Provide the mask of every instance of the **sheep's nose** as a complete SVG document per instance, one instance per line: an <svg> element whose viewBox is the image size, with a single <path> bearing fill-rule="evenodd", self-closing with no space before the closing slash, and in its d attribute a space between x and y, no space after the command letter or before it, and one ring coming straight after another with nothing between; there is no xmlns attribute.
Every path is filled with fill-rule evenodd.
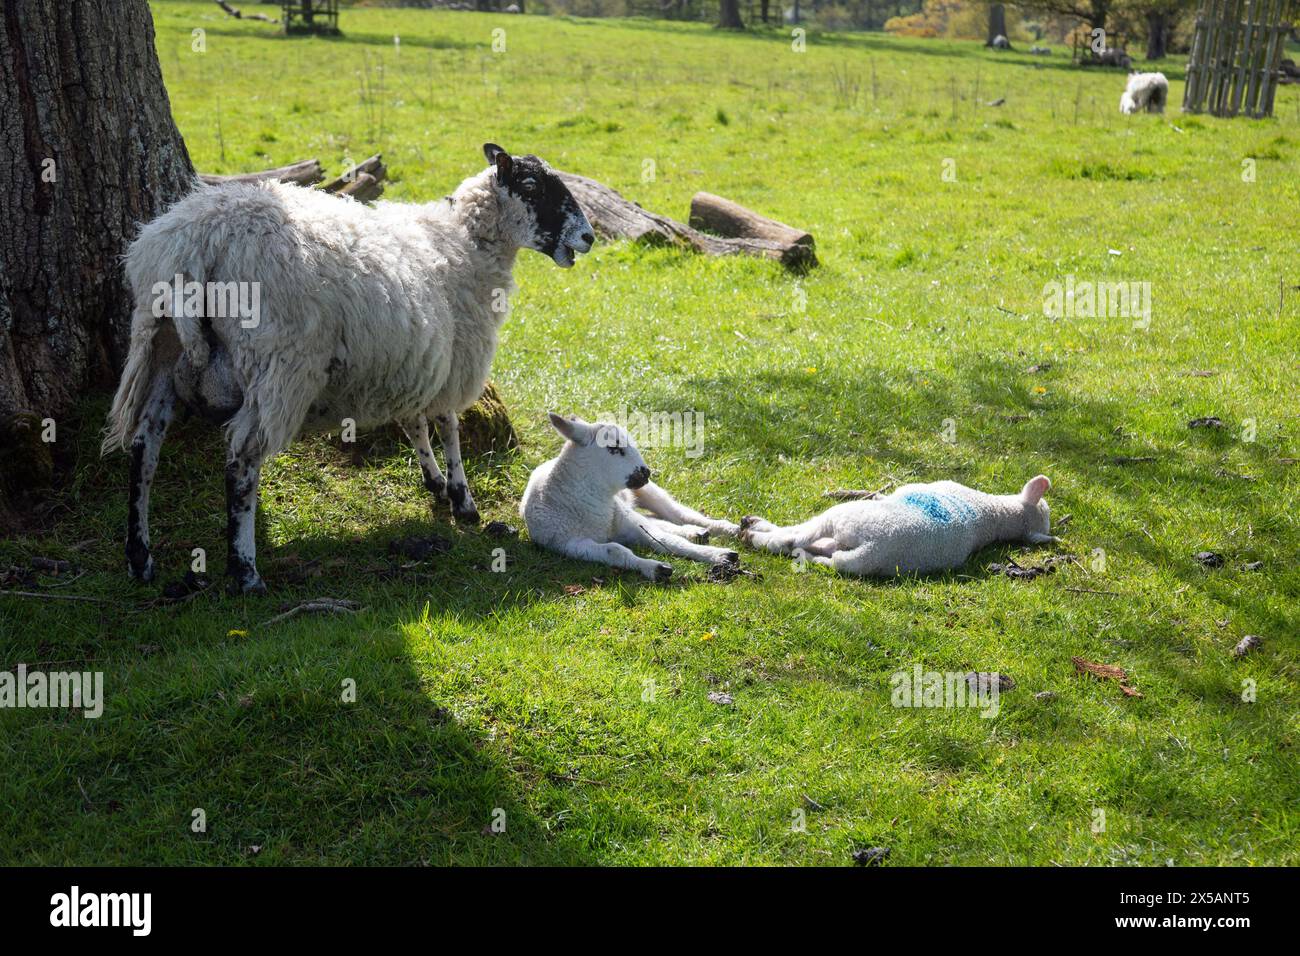
<svg viewBox="0 0 1300 956"><path fill-rule="evenodd" d="M580 237L589 247L594 243L594 235L590 232L584 232Z"/></svg>
<svg viewBox="0 0 1300 956"><path fill-rule="evenodd" d="M636 468L627 480L627 487L631 489L637 489L645 486L649 481L651 474L649 467L643 465Z"/></svg>

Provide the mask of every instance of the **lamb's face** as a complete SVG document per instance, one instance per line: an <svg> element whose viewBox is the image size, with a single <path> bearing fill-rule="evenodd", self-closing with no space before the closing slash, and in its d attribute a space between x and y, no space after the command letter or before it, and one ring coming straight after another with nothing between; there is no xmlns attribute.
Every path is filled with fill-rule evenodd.
<svg viewBox="0 0 1300 956"><path fill-rule="evenodd" d="M486 144L483 151L496 170L494 179L502 205L503 219L519 246L533 249L549 256L563 268L572 267L577 253L589 252L594 240L591 225L564 183L546 163L535 156L512 157L498 146Z"/></svg>
<svg viewBox="0 0 1300 956"><path fill-rule="evenodd" d="M623 488L634 489L643 487L650 480L651 472L625 429L613 424L603 423L588 423L576 418L566 418L550 413L550 421L557 431L569 441L563 454L576 461L595 486L613 493Z"/></svg>

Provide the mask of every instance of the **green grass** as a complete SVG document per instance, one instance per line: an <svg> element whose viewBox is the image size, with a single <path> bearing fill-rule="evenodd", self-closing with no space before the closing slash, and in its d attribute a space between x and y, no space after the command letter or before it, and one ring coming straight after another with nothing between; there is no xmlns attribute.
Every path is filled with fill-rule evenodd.
<svg viewBox="0 0 1300 956"><path fill-rule="evenodd" d="M683 218L694 191L712 190L814 232L822 266L800 280L768 263L602 244L569 272L527 253L493 373L527 443L520 455L470 466L484 518L512 521L529 469L558 449L544 411L698 411L706 417L705 455L664 447L646 453L665 485L708 513L798 519L824 507L823 490L945 478L1009 492L1040 470L1053 478L1053 515L1072 515L1062 549L1080 561L1032 583L991 576L988 562L1048 554L995 547L948 576L882 583L798 573L777 557L745 555L760 578L715 585L684 561L667 587L508 542L509 570L487 571L495 541L431 511L409 451L385 446L361 469L325 437L300 442L267 469L258 531L268 598L201 597L178 607L144 607L159 592L127 583L120 554L127 464L93 454L102 398L87 400L75 474L48 535L0 543L0 567L40 555L71 558L87 573L61 592L105 597L104 605L0 597L1 662L84 661L105 672L108 701L101 720L45 710L0 712L0 861L39 863L847 863L855 846L890 845L890 864L1293 864L1300 862L1298 472L1297 303L1294 241L1300 186L1300 89L1281 88L1274 121L1118 115L1123 77L961 43L815 34L801 55L781 33L734 37L693 25L394 11L346 11L343 39L281 39L263 24L229 21L210 3L155 3L158 46L176 117L199 169L234 173L318 155L332 172L381 149L393 173L388 199L438 198L479 167L485 139L608 182L650 208ZM218 570L224 554L219 438L193 422L174 430L154 493L154 537L165 580L177 578L197 545ZM890 705L890 674L917 664L933 670L1002 670L1018 682L991 721L970 710L899 710ZM1145 332L1123 318L1044 318L1044 285L1076 280L1150 282L1153 320ZM390 539L432 530L454 538L452 554L402 570L385 553ZM283 604L322 594L361 601L359 615L263 625ZM1143 697L1073 674L1072 655L1126 667ZM1264 637L1264 650L1238 662L1229 651L1248 632ZM1226 554L1225 569L1205 571L1191 557L1204 548ZM1181 100L1181 63L1166 62L1174 105ZM1219 415L1226 429L1189 430L1188 419ZM190 53L192 28L206 29L207 53ZM492 28L507 29L507 52L491 53ZM207 833L190 832L192 809L206 810ZM343 680L356 680L357 703L340 701ZM482 833L503 808L507 833ZM732 708L706 700L715 689L734 695ZM321 576L293 583L310 560Z"/></svg>

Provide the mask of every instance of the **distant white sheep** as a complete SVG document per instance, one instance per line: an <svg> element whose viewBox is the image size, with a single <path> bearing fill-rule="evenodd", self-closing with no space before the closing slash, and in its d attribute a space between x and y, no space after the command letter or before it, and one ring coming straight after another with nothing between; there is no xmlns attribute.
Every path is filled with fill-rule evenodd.
<svg viewBox="0 0 1300 956"><path fill-rule="evenodd" d="M490 143L483 148L491 166L463 182L449 198L425 205L380 204L372 208L311 189L273 183L201 186L142 229L126 255L126 270L135 301L129 356L109 417L103 451L130 444L131 462L127 555L131 574L146 581L155 576L148 531L149 488L176 400L226 428L229 447L225 471L228 514L228 570L234 590L264 590L255 566L254 521L261 464L303 432L362 428L397 421L414 441L428 488L449 498L458 520L479 520L460 461L457 415L477 399L485 384L513 286L512 271L519 248L536 249L566 268L594 242L589 223L561 180L536 156L514 157ZM448 478L439 471L429 444L428 417L435 417L447 460ZM256 307L237 311L222 297L252 287L238 302Z"/></svg>
<svg viewBox="0 0 1300 956"><path fill-rule="evenodd" d="M1168 82L1163 73L1133 73L1129 75L1126 87L1120 99L1120 111L1125 114L1133 114L1144 109L1152 113L1163 113L1168 97Z"/></svg>
<svg viewBox="0 0 1300 956"><path fill-rule="evenodd" d="M637 571L651 580L664 581L672 574L672 565L636 556L631 547L647 547L660 552L710 564L736 564L740 557L735 551L702 544L712 534L734 537L740 528L733 523L707 517L677 502L666 491L649 481L651 472L625 429L613 424L591 423L550 414L551 425L567 440L559 456L538 466L531 475L519 508L533 542L570 557ZM649 516L635 509L644 507Z"/></svg>
<svg viewBox="0 0 1300 956"><path fill-rule="evenodd" d="M1017 495L989 495L950 481L904 485L885 498L842 503L799 525L781 528L753 515L742 519L740 539L754 547L807 559L850 575L888 576L903 573L927 573L959 567L977 550L999 541L1056 542L1049 532L1050 512L1044 496L1051 482L1041 474L1029 481Z"/></svg>
<svg viewBox="0 0 1300 956"><path fill-rule="evenodd" d="M1010 49L1010 43L1008 39L1005 35L999 34L992 39L989 44L992 48L1002 50Z"/></svg>

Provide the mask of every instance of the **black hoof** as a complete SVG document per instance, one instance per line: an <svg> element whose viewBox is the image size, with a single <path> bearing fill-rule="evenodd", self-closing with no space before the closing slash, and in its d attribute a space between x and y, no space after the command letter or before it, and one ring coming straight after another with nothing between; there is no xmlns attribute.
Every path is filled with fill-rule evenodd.
<svg viewBox="0 0 1300 956"><path fill-rule="evenodd" d="M666 563L658 563L655 568L655 575L654 580L657 582L663 582L668 580L672 577L673 570L672 566Z"/></svg>
<svg viewBox="0 0 1300 956"><path fill-rule="evenodd" d="M151 583L156 578L156 572L151 556L144 561L142 565L133 561L128 563L128 570L131 578L142 583Z"/></svg>
<svg viewBox="0 0 1300 956"><path fill-rule="evenodd" d="M226 588L227 594L232 596L247 595L263 595L267 593L267 587L260 577L242 579L231 577L227 583Z"/></svg>
<svg viewBox="0 0 1300 956"><path fill-rule="evenodd" d="M424 487L437 498L441 500L446 500L447 496L447 485L445 479L440 477L435 479L430 479L427 475L424 479Z"/></svg>
<svg viewBox="0 0 1300 956"><path fill-rule="evenodd" d="M740 556L738 552L734 551L727 551L724 555L724 563L732 565L738 565L740 561Z"/></svg>
<svg viewBox="0 0 1300 956"><path fill-rule="evenodd" d="M458 510L453 509L453 515L457 522L462 522L468 524L477 525L481 522L481 517L478 511L471 507L470 509Z"/></svg>
<svg viewBox="0 0 1300 956"><path fill-rule="evenodd" d="M748 530L752 525L761 520L760 516L754 515L747 515L742 518L739 524L739 528L742 530Z"/></svg>

